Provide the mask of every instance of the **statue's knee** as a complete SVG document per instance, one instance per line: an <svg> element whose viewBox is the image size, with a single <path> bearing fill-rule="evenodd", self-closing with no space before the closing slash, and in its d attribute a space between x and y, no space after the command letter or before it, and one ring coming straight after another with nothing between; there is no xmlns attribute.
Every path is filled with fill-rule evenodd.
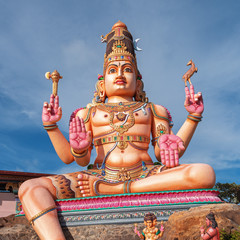
<svg viewBox="0 0 240 240"><path fill-rule="evenodd" d="M189 168L188 173L188 181L192 182L195 186L195 188L212 188L215 184L216 176L215 178L215 173L213 169L210 165L206 164L194 164Z"/></svg>
<svg viewBox="0 0 240 240"><path fill-rule="evenodd" d="M29 188L30 184L29 182L32 180L28 180L24 182L20 185L18 192L18 195L20 199L21 201L21 199Z"/></svg>
<svg viewBox="0 0 240 240"><path fill-rule="evenodd" d="M36 185L38 185L36 179L31 179L29 180L28 180L22 183L18 191L18 195L20 199L21 200L24 195L28 192L34 190L32 189L36 188Z"/></svg>

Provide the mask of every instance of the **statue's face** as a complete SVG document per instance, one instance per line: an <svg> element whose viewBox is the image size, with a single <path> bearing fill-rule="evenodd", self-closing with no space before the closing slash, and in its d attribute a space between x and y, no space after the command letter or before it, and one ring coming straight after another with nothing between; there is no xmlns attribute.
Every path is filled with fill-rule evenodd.
<svg viewBox="0 0 240 240"><path fill-rule="evenodd" d="M104 79L105 87L106 94L108 98L114 96L121 96L132 97L135 95L136 89L136 74L133 66L130 61L116 61L110 63L107 68L106 71Z"/></svg>
<svg viewBox="0 0 240 240"><path fill-rule="evenodd" d="M153 227L153 222L151 220L147 220L145 225L146 225L147 228L149 228Z"/></svg>

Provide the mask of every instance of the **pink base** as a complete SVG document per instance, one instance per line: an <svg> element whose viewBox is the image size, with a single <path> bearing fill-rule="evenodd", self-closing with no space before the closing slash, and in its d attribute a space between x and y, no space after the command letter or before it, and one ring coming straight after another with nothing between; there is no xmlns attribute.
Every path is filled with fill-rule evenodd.
<svg viewBox="0 0 240 240"><path fill-rule="evenodd" d="M200 204L207 203L218 203L222 202L218 196L219 192L213 189L202 189L198 190L171 191L161 192L147 193L129 194L113 195L109 195L87 198L66 199L58 200L56 202L59 212L74 211L84 210L99 209L114 208L131 207L159 205L176 204L185 204L196 203ZM20 215L24 214L23 209L17 214Z"/></svg>

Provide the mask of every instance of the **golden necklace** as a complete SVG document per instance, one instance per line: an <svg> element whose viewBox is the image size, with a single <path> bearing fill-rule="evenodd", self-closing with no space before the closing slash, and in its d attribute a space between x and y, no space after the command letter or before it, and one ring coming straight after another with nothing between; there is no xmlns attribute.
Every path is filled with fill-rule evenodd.
<svg viewBox="0 0 240 240"><path fill-rule="evenodd" d="M144 111L146 110L144 108L146 104L141 102L124 103L120 102L118 103L113 103L101 104L97 105L97 108L104 111L108 112L110 115L109 120L109 124L113 129L115 131L119 133L120 135L124 133L135 124L135 121L133 113L141 109ZM115 117L122 123L117 125L113 123L114 117ZM129 123L126 124L126 123L129 117L130 119Z"/></svg>

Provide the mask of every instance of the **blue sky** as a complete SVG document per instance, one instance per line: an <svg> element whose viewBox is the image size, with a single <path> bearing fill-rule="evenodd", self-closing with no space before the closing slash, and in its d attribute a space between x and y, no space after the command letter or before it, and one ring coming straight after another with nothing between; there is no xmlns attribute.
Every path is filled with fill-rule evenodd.
<svg viewBox="0 0 240 240"><path fill-rule="evenodd" d="M186 63L192 58L199 70L192 79L196 90L203 93L205 108L202 121L199 125L187 151L181 159L181 163L207 163L214 167L217 175L217 181L239 183L240 161L240 130L239 126L240 106L240 15L240 1L189 1L185 0L157 1L130 0L126 1L79 1L75 0L21 1L0 1L0 113L0 170L52 173L60 173L82 170L77 164L66 165L62 163L56 154L47 135L42 126L41 117L42 105L44 101L48 101L51 90L51 83L43 77L45 72L57 69L63 77L59 85L60 104L63 109L63 117L58 126L68 139L68 121L72 111L91 102L97 75L102 73L103 59L105 45L100 42L100 35L108 33L114 23L121 19L127 26L134 38L142 38L138 45L144 50L137 53L139 70L142 74L147 95L152 102L167 107L171 113L175 124L173 130L175 134L187 117L187 113L183 106L184 98L184 84L181 79L183 74L187 71ZM95 152L90 160L94 162Z"/></svg>

